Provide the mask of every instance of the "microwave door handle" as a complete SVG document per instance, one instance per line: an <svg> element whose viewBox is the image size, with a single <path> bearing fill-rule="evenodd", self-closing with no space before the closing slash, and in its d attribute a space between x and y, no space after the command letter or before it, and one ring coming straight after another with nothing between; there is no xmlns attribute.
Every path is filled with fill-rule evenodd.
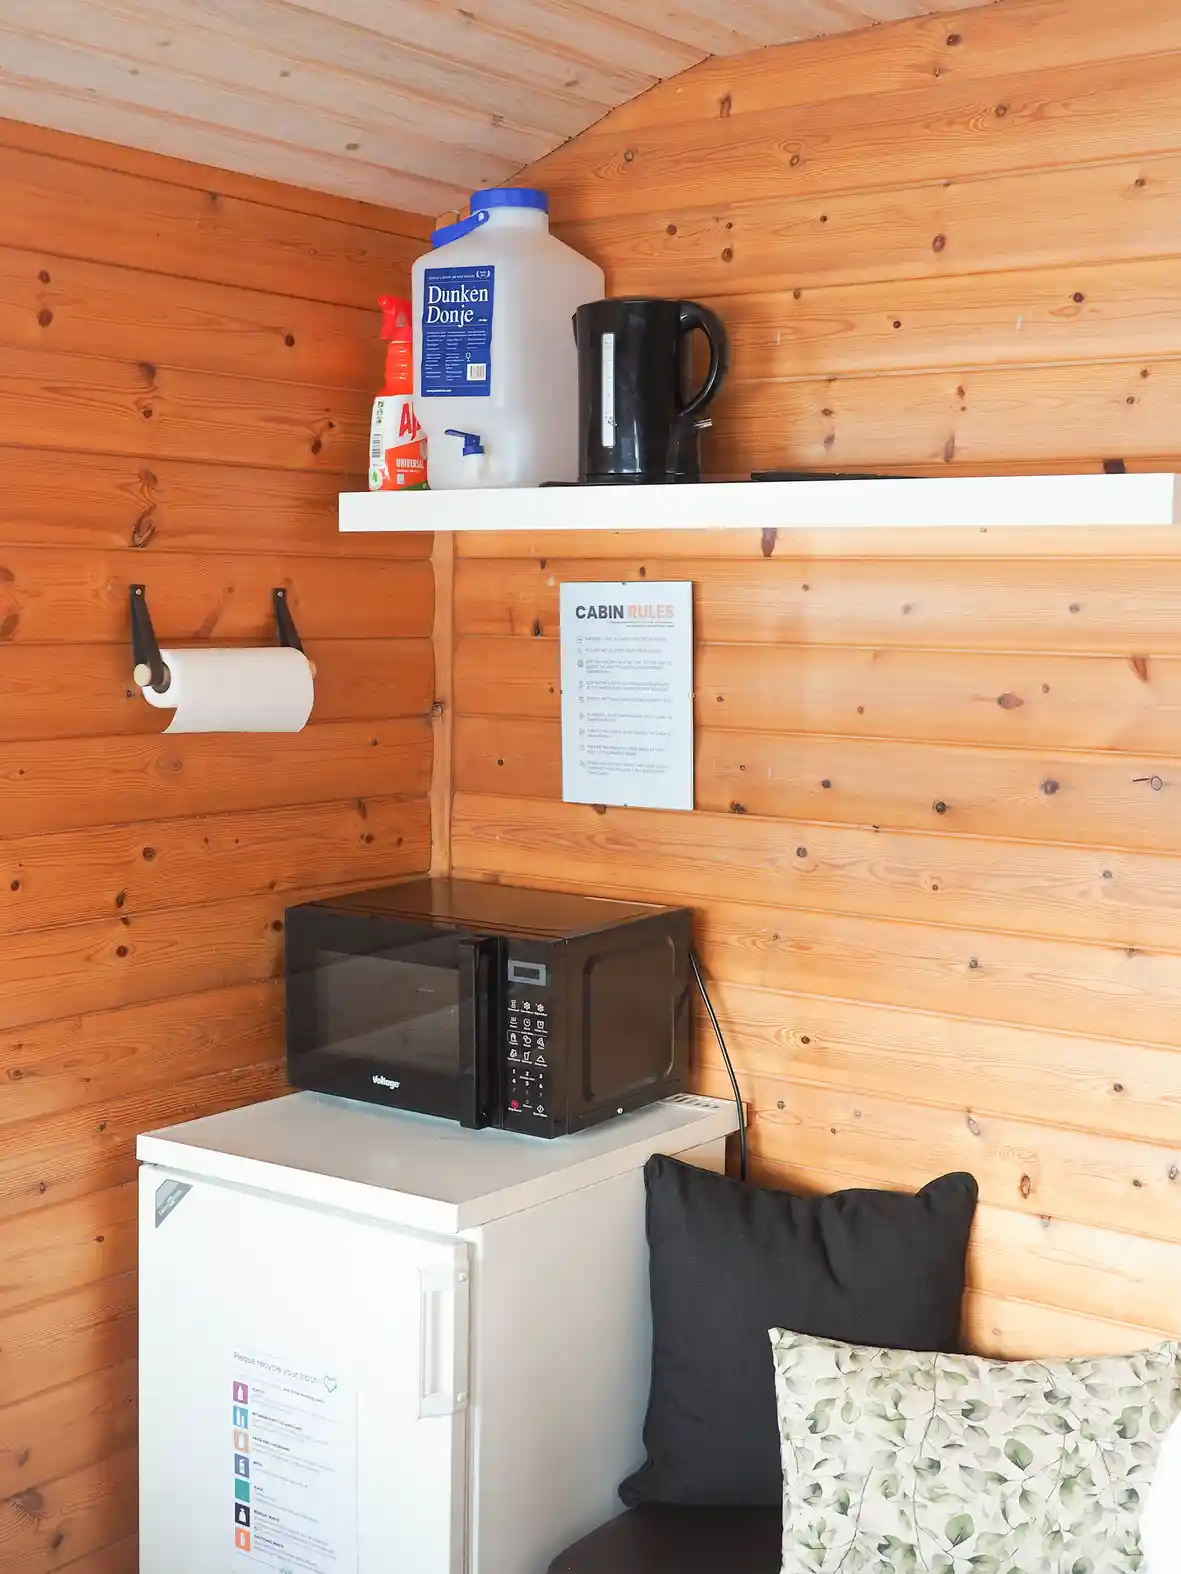
<svg viewBox="0 0 1181 1574"><path fill-rule="evenodd" d="M461 1026L459 1100L459 1120L464 1128L479 1128L489 1123L493 1098L494 1037L496 1029L496 1019L491 1000L492 963L497 950L494 940L462 941L460 945L461 987Z"/></svg>

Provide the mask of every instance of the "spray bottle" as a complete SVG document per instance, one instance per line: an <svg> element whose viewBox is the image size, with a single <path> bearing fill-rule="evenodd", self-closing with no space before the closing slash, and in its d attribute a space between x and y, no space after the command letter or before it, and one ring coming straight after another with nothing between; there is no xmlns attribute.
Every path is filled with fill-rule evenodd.
<svg viewBox="0 0 1181 1574"><path fill-rule="evenodd" d="M426 440L415 414L413 402L413 332L412 303L409 299L385 296L378 298L383 315L382 337L388 344L384 385L374 402L370 438L369 487L371 491L398 490L423 490L427 488Z"/></svg>

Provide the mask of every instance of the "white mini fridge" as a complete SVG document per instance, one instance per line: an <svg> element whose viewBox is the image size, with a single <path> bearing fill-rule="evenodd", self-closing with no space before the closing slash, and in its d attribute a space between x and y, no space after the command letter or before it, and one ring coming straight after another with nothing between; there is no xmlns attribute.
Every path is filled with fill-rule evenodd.
<svg viewBox="0 0 1181 1574"><path fill-rule="evenodd" d="M639 1463L651 1348L642 1166L657 1151L720 1171L737 1112L729 1103L684 1095L554 1142L483 1129L302 1093L140 1137L140 1574L543 1574L558 1551L619 1511L616 1484Z"/></svg>

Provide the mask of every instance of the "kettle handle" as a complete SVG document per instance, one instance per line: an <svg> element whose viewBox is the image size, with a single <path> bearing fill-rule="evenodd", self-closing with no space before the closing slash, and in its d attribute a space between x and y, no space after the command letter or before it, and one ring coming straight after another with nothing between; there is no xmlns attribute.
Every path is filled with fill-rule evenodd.
<svg viewBox="0 0 1181 1574"><path fill-rule="evenodd" d="M685 301L679 303L681 332L683 337L695 329L700 329L708 339L710 360L707 374L701 387L680 412L682 419L691 417L708 407L718 392L729 370L729 339L723 323L713 311L697 303Z"/></svg>

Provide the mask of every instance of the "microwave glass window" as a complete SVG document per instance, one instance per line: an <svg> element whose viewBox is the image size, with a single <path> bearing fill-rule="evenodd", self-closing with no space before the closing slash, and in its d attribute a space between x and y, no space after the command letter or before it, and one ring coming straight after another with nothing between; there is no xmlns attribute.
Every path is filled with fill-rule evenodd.
<svg viewBox="0 0 1181 1574"><path fill-rule="evenodd" d="M369 955L322 950L317 953L314 971L317 1015L326 1052L374 1062L387 1069L400 1068L457 1075L460 1061L460 979L455 945L444 940L406 946L396 951Z"/></svg>

